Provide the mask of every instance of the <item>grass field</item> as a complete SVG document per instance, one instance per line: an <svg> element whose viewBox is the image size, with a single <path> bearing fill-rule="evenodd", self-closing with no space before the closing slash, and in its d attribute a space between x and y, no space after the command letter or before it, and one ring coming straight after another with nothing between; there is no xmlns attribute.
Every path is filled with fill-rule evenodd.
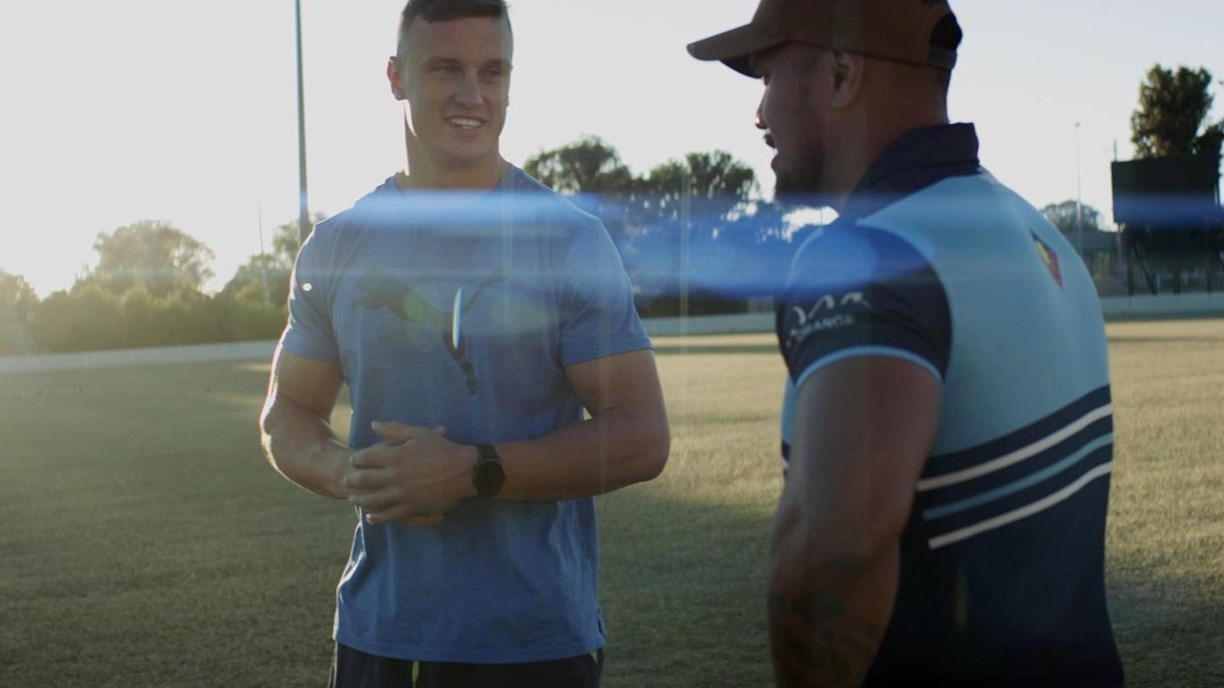
<svg viewBox="0 0 1224 688"><path fill-rule="evenodd" d="M0 687L321 686L327 679L334 586L346 557L355 517L345 506L308 495L275 475L258 454L255 419L268 373L265 364L215 364L0 375ZM610 631L605 687L767 686L763 596L767 532L780 485L777 426L782 368L768 335L657 340L674 433L672 459L660 480L600 498L604 605ZM1131 686L1224 686L1224 320L1117 323L1110 326L1118 452L1113 480L1108 569L1112 613Z"/></svg>

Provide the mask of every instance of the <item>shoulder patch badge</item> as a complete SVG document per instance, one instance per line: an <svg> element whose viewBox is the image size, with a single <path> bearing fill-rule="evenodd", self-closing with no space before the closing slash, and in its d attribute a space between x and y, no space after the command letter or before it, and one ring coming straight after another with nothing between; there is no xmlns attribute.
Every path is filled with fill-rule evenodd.
<svg viewBox="0 0 1224 688"><path fill-rule="evenodd" d="M1042 261L1049 271L1052 277L1061 289L1063 283L1058 256L1052 249L1038 238L1035 233L1032 235L1038 253Z"/></svg>

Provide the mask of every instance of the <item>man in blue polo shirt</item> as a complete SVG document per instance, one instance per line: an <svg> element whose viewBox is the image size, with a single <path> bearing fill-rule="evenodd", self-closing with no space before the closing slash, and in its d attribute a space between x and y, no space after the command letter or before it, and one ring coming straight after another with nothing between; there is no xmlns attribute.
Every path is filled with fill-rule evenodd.
<svg viewBox="0 0 1224 688"><path fill-rule="evenodd" d="M359 517L350 557L338 584L331 688L593 688L598 685L606 632L598 600L598 545L592 496L658 476L669 450L667 421L651 346L637 317L627 276L604 226L500 157L499 142L508 102L514 40L504 0L410 0L403 11L397 52L386 64L391 94L404 103L408 169L391 177L351 208L319 225L299 253L292 280L288 324L278 347L261 425L265 450L274 468L307 490L354 505ZM329 423L342 383L349 387L353 418L348 439L336 438Z"/></svg>
<svg viewBox="0 0 1224 688"><path fill-rule="evenodd" d="M770 643L776 678L782 686L1121 686L1122 672L1105 602L1103 552L1113 437L1106 341L1100 308L1090 276L1069 244L1037 211L980 168L973 125L949 125L945 97L962 32L947 3L937 0L762 0L752 23L689 46L694 57L718 60L766 84L757 122L774 149L778 196L796 203L833 206L840 217L799 247L778 305L776 334L789 371L782 428L786 482L774 526L769 595Z"/></svg>

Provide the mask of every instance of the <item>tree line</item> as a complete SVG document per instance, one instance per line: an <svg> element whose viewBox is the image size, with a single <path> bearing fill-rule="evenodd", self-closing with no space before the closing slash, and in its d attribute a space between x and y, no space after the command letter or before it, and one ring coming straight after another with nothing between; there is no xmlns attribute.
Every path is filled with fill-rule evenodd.
<svg viewBox="0 0 1224 688"><path fill-rule="evenodd" d="M767 303L780 284L793 250L815 226L763 197L753 170L724 151L693 152L635 175L623 162L613 145L589 135L559 148L542 151L525 161L524 170L603 220L619 250L633 285L638 308L643 317L743 312L755 301ZM40 299L23 277L0 270L0 355L39 352L58 352L268 339L277 337L286 320L289 279L300 236L297 219L275 228L270 252L250 256L219 293L205 294L202 287L211 277L212 250L181 229L166 221L146 220L98 234L93 247L98 259L71 287ZM1132 139L1139 157L1201 154L1219 157L1224 135L1224 122L1210 122L1212 76L1207 70L1182 67L1175 71L1156 64L1141 81L1138 107L1131 117ZM1069 200L1047 205L1042 211L1063 232L1101 229L1098 210Z"/></svg>
<svg viewBox="0 0 1224 688"><path fill-rule="evenodd" d="M588 136L565 146L530 157L524 165L525 171L600 218L617 245L634 288L638 312L644 317L656 317L744 312L753 301L767 302L779 287L794 246L814 226L790 219L786 210L775 202L762 199L754 171L725 151L695 152L665 162L635 176L621 160L615 148L598 137Z"/></svg>
<svg viewBox="0 0 1224 688"><path fill-rule="evenodd" d="M268 339L278 336L287 315L288 280L297 248L297 221L276 228L271 253L251 256L217 294L204 294L203 285L214 275L208 266L214 256L211 249L184 231L163 220L145 220L98 234L93 246L98 262L78 277L71 288L54 292L41 301L24 277L0 271L0 355L45 352L50 353Z"/></svg>
<svg viewBox="0 0 1224 688"><path fill-rule="evenodd" d="M297 220L280 225L273 231L271 252L250 256L217 294L206 294L203 287L212 277L213 250L180 228L162 220L144 220L98 234L93 246L97 259L70 287L40 299L23 277L0 270L0 355L42 352L48 353L269 339L278 336L286 321L289 280L300 237ZM775 266L761 274L778 275L790 237L761 227L780 223L779 211L760 199L754 171L724 151L691 154L665 163L640 176L630 173L614 147L593 136L538 154L525 161L524 169L604 220L634 280L639 307L648 314L677 314L680 303L677 293L692 288L694 312L729 312L746 308L745 295L715 294L712 272L701 268L715 261L730 263L732 244L742 244L739 238L759 244L777 244ZM675 277L692 255L693 276L682 283ZM748 296L766 294L768 288L757 283ZM311 225L326 218L317 213Z"/></svg>

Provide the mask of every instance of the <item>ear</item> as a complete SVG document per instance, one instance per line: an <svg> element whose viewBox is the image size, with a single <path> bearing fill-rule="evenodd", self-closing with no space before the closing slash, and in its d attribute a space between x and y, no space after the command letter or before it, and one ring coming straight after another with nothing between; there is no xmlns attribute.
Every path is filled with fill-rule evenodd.
<svg viewBox="0 0 1224 688"><path fill-rule="evenodd" d="M836 109L845 109L851 106L857 99L862 89L865 63L865 59L860 55L837 51L833 51L830 56L832 69L831 73L832 87L828 105Z"/></svg>
<svg viewBox="0 0 1224 688"><path fill-rule="evenodd" d="M386 72L391 91L396 100L406 100L402 84L402 79L399 67L394 56L388 59Z"/></svg>

